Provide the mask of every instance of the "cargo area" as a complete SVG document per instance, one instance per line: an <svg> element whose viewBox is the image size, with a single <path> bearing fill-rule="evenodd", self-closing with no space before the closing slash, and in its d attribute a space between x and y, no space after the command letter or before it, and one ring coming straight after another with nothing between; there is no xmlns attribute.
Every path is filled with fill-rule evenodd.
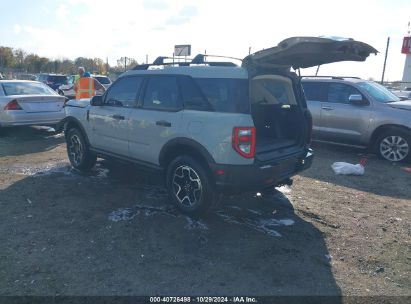
<svg viewBox="0 0 411 304"><path fill-rule="evenodd" d="M252 78L250 88L251 111L256 129L256 155L261 157L265 154L271 154L288 149L292 150L300 146L304 138L302 135L304 131L304 121L301 109L295 97L293 90L292 81L288 78L276 75L263 75ZM270 156L266 155L264 159Z"/></svg>

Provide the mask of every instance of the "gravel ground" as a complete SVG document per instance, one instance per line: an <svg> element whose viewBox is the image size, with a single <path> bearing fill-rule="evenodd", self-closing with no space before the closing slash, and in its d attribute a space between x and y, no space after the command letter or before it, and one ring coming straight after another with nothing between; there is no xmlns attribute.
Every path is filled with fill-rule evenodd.
<svg viewBox="0 0 411 304"><path fill-rule="evenodd" d="M369 155L364 176L336 176L329 166L335 161L358 163L364 151L314 143L316 157L311 169L294 178L294 186L278 188L272 197L262 197L252 193L224 198L218 208L199 221L194 221L178 213L170 204L158 177L129 166L100 160L90 174L81 174L72 170L68 163L63 136L45 128L17 128L3 131L0 139L0 295L151 295L158 294L181 295L333 295L411 296L411 252L410 247L411 225L411 173L407 171L405 164L394 165Z"/></svg>

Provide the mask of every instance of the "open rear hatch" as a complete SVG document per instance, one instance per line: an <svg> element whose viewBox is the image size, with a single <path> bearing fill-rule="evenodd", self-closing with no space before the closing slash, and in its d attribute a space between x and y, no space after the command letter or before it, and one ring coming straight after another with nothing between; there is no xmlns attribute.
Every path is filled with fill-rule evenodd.
<svg viewBox="0 0 411 304"><path fill-rule="evenodd" d="M258 67L292 67L295 69L311 67L329 63L344 61L365 61L368 56L372 53L377 54L377 50L368 44L348 38L324 37L291 37L280 42L277 46L254 53L244 58L243 62L243 66L248 67L251 65Z"/></svg>
<svg viewBox="0 0 411 304"><path fill-rule="evenodd" d="M307 109L298 76L290 71L291 66L295 69L311 67L327 63L343 61L363 61L372 53L378 53L374 48L364 43L352 39L316 37L293 37L282 41L275 47L257 52L244 58L242 66L249 70L251 112L256 129L256 153L255 158L259 161L263 162L281 158L291 154L299 153L309 142L311 123L311 117Z"/></svg>

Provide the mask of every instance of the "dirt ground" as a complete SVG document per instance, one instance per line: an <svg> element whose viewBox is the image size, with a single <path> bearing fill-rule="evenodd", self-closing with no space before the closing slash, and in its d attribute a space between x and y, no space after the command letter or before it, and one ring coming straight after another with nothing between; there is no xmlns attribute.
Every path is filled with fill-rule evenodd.
<svg viewBox="0 0 411 304"><path fill-rule="evenodd" d="M314 143L315 160L311 169L294 178L294 185L290 188L282 187L271 197L262 197L253 193L223 198L221 205L202 220L194 221L180 214L170 205L164 188L159 184L159 177L127 165L116 164L101 160L90 174L84 175L71 170L66 155L64 137L46 128L16 128L5 131L0 138L0 295L156 295L364 295L411 296L411 223L411 173L406 171L403 164L391 164L369 156L364 176L336 176L329 166L335 161L358 163L364 151Z"/></svg>

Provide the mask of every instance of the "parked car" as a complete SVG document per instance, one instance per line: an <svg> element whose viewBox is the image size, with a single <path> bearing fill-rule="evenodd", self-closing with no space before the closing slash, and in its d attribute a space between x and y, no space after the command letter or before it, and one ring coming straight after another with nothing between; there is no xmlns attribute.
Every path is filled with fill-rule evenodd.
<svg viewBox="0 0 411 304"><path fill-rule="evenodd" d="M38 79L38 81L43 82L54 90L56 91L61 86L59 85L67 84L67 82L68 80L66 75L58 74L39 74Z"/></svg>
<svg viewBox="0 0 411 304"><path fill-rule="evenodd" d="M401 100L411 100L411 89L407 90L391 90L391 92L398 96Z"/></svg>
<svg viewBox="0 0 411 304"><path fill-rule="evenodd" d="M108 77L104 75L92 75L92 77L98 80L105 88L105 89L109 89L108 88L112 83L112 82L109 77Z"/></svg>
<svg viewBox="0 0 411 304"><path fill-rule="evenodd" d="M366 147L375 152L384 159L394 162L409 160L411 155L411 101L401 101L400 98L378 83L357 78L326 77L303 78L302 83L309 108L313 118L313 135L316 140Z"/></svg>
<svg viewBox="0 0 411 304"><path fill-rule="evenodd" d="M54 126L58 129L57 125L62 121L65 116L64 108L65 98L60 96L49 87L42 83L35 81L11 80L0 80L0 127L8 127L24 125L47 125Z"/></svg>
<svg viewBox="0 0 411 304"><path fill-rule="evenodd" d="M59 95L64 96L71 99L75 97L75 93L74 86L75 75L70 75L68 76L67 77L67 83L63 84L58 87L57 91Z"/></svg>
<svg viewBox="0 0 411 304"><path fill-rule="evenodd" d="M71 98L75 98L76 92L75 94L74 85L75 75L69 75L68 78L67 84L66 84L59 86L58 90L57 91L60 95L65 96L71 99ZM111 84L112 83L109 77L102 75L92 75L92 77L96 79L107 89ZM97 89L96 94L101 96L102 92L98 90Z"/></svg>
<svg viewBox="0 0 411 304"><path fill-rule="evenodd" d="M215 201L218 193L229 191L239 192L252 190L263 191L276 185L291 184L291 177L311 165L313 153L309 146L311 134L311 119L303 94L299 77L289 69L314 66L320 63L348 60L364 61L375 49L366 44L352 40L337 41L332 39L308 37L298 37L284 40L278 46L247 56L240 67L230 62L212 62L204 60L205 55L197 55L191 62L175 64L164 62L164 58L158 58L155 65L141 65L121 75L112 85L104 95L67 103L65 125L68 157L73 167L79 170L88 170L94 166L97 157L121 159L164 173L167 188L175 205L183 212L195 216L204 213Z"/></svg>

